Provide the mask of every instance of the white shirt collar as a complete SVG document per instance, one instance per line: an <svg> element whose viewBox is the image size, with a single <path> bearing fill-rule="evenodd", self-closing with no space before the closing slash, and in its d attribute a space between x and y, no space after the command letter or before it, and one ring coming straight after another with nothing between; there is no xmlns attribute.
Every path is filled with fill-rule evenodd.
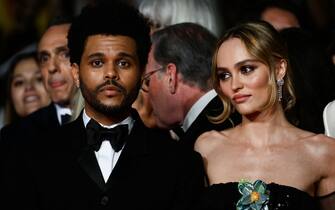
<svg viewBox="0 0 335 210"><path fill-rule="evenodd" d="M189 111L184 119L182 126L181 126L184 131L186 132L195 120L203 110L214 97L218 95L217 94L215 90L213 89L209 91L197 100L197 102L193 104L193 105Z"/></svg>
<svg viewBox="0 0 335 210"><path fill-rule="evenodd" d="M57 104L54 103L56 109L58 122L61 124L61 115L67 114L72 115L72 112L70 108L66 107L62 107Z"/></svg>
<svg viewBox="0 0 335 210"><path fill-rule="evenodd" d="M108 128L112 128L122 124L123 125L128 125L128 132L129 134L134 124L135 120L130 116L127 117L127 118L120 122L112 125L107 126L102 124L98 122L102 127ZM83 121L85 128L91 118L87 115L85 109L84 109L82 117L83 117Z"/></svg>

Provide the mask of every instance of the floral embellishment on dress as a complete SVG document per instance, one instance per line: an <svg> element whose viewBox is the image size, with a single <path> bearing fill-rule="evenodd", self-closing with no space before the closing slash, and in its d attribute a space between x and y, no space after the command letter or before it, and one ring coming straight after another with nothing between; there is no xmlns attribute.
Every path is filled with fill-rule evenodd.
<svg viewBox="0 0 335 210"><path fill-rule="evenodd" d="M241 180L238 184L238 189L242 196L236 204L237 210L268 210L268 206L269 196L270 192L267 189L267 184L260 180L256 180L253 184L245 180Z"/></svg>

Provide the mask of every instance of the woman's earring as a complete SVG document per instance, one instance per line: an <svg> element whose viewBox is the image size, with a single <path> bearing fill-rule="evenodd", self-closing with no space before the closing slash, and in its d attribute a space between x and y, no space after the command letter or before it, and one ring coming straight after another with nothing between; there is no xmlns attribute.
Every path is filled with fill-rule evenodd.
<svg viewBox="0 0 335 210"><path fill-rule="evenodd" d="M279 79L278 81L277 79L277 89L278 101L281 101L282 100L283 92L282 94L283 90L284 81L283 79Z"/></svg>

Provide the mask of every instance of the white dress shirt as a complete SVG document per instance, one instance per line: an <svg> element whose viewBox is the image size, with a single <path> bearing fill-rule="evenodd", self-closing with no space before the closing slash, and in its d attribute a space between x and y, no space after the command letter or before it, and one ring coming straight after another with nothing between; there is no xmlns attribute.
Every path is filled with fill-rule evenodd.
<svg viewBox="0 0 335 210"><path fill-rule="evenodd" d="M205 108L208 104L217 94L215 90L213 89L209 91L197 100L197 102L193 104L193 105L185 117L181 127L184 131L185 133L199 115Z"/></svg>
<svg viewBox="0 0 335 210"><path fill-rule="evenodd" d="M107 182L110 175L119 158L124 147L119 151L115 152L111 145L109 141L105 140L106 141L103 141L99 150L94 153L96 157L105 182ZM134 122L133 118L130 116L126 118L126 119L119 123L109 126L103 125L99 123L102 127L108 128L112 128L117 126L118 125L122 124L124 125L128 125L128 134L129 134L133 126ZM83 119L85 128L91 118L87 115L85 109L83 113Z"/></svg>

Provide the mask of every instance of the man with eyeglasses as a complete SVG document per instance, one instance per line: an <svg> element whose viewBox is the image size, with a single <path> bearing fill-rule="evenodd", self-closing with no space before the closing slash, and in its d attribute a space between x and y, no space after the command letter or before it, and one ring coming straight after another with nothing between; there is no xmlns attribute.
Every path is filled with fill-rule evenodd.
<svg viewBox="0 0 335 210"><path fill-rule="evenodd" d="M213 130L221 130L232 127L234 123L239 121L239 116L233 116L228 120L215 125L208 117L214 117L221 113L224 107L216 93L212 88L211 79L211 62L213 51L216 45L216 38L206 29L199 25L191 23L182 23L167 27L152 34L152 47L149 56L145 74L142 80L142 90L148 93L159 128L171 129L179 142L189 148L193 148L195 141L199 135L206 131Z"/></svg>

